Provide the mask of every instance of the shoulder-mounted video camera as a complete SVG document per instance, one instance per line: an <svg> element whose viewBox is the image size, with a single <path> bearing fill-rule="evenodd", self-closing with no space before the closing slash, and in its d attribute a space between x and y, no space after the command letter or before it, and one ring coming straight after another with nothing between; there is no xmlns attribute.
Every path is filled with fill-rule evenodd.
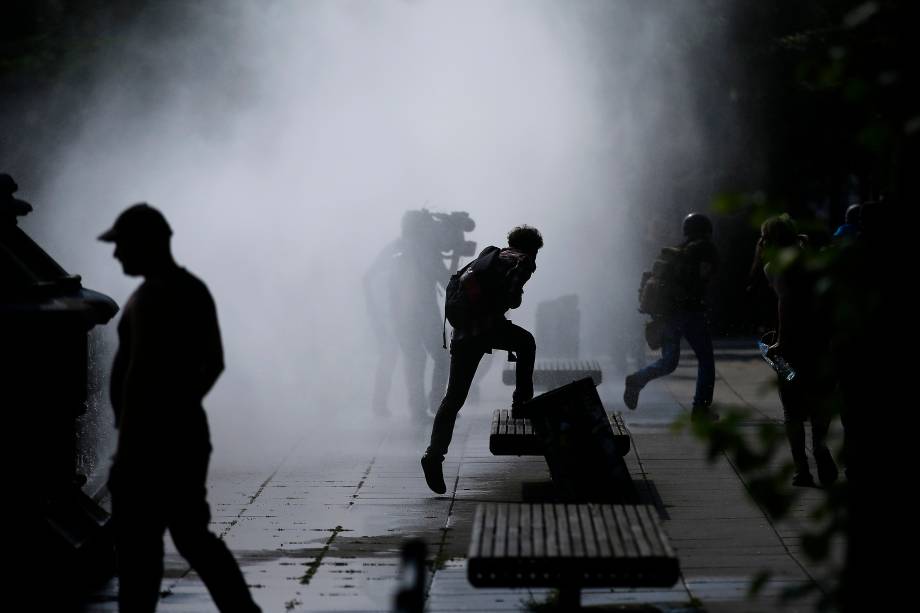
<svg viewBox="0 0 920 613"><path fill-rule="evenodd" d="M451 260L452 269L456 268L460 258L474 256L476 252L476 242L465 240L465 235L475 229L475 223L468 213L463 211L456 211L449 213L433 213L424 208L417 210L410 210L404 214L402 226L402 234L405 239L412 241L420 241L441 253L442 257Z"/></svg>

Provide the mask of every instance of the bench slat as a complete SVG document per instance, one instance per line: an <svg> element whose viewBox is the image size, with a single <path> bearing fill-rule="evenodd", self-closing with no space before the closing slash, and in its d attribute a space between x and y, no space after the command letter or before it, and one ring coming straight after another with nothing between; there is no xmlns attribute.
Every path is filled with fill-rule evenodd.
<svg viewBox="0 0 920 613"><path fill-rule="evenodd" d="M470 558L475 558L480 556L481 548L483 515L485 512L485 507L481 505L477 506L474 516L471 538L471 543L468 556Z"/></svg>
<svg viewBox="0 0 920 613"><path fill-rule="evenodd" d="M531 531L533 542L533 556L537 558L544 557L546 555L546 538L544 530L543 513L543 506L538 504L536 505L528 505L531 509L532 513L531 526Z"/></svg>
<svg viewBox="0 0 920 613"><path fill-rule="evenodd" d="M495 529L495 517L497 510L494 505L485 505L486 510L483 522L482 547L482 557L492 557L494 549Z"/></svg>
<svg viewBox="0 0 920 613"><path fill-rule="evenodd" d="M635 540L634 534L629 525L629 520L623 508L618 506L613 508L617 527L627 553L628 557L638 557L639 553L638 546Z"/></svg>
<svg viewBox="0 0 920 613"><path fill-rule="evenodd" d="M610 557L612 554L612 549L606 534L607 530L599 507L595 504L589 504L588 507L593 525L598 547L598 553L600 557Z"/></svg>
<svg viewBox="0 0 920 613"><path fill-rule="evenodd" d="M522 555L519 547L520 515L522 511L520 505L510 505L508 511L508 538L507 542L506 555L510 557L517 557Z"/></svg>
<svg viewBox="0 0 920 613"><path fill-rule="evenodd" d="M592 520L590 514L590 510L587 505L573 505L577 509L584 540L586 555L591 558L598 557L598 545Z"/></svg>
<svg viewBox="0 0 920 613"><path fill-rule="evenodd" d="M531 523L532 506L528 505L520 505L520 537L519 541L520 555L523 557L531 557L533 554L533 547L534 541Z"/></svg>
<svg viewBox="0 0 920 613"><path fill-rule="evenodd" d="M568 519L564 503L554 505L555 520L558 527L557 536L560 556L567 557L572 555L572 545L569 533Z"/></svg>
<svg viewBox="0 0 920 613"><path fill-rule="evenodd" d="M664 531L653 510L653 507L647 507L648 515L653 526L654 531L662 546L663 555L670 557L676 557L676 553L671 545L670 541Z"/></svg>
<svg viewBox="0 0 920 613"><path fill-rule="evenodd" d="M634 536L640 556L647 557L652 555L652 548L646 536L641 523L634 507L628 506L623 509L628 519L628 526Z"/></svg>
<svg viewBox="0 0 920 613"><path fill-rule="evenodd" d="M508 506L507 503L498 503L495 532L496 534L494 544L493 557L502 557L506 555L507 519Z"/></svg>
<svg viewBox="0 0 920 613"><path fill-rule="evenodd" d="M552 504L543 504L543 510L544 528L546 536L546 553L547 557L560 557L559 541L557 537L557 526L554 507Z"/></svg>
<svg viewBox="0 0 920 613"><path fill-rule="evenodd" d="M623 539L617 527L617 520L611 506L604 506L602 512L607 530L607 534L610 539L614 557L629 557L631 553Z"/></svg>
<svg viewBox="0 0 920 613"><path fill-rule="evenodd" d="M651 547L652 555L657 556L663 556L667 555L655 525L650 514L649 507L637 507L636 510L642 529Z"/></svg>
<svg viewBox="0 0 920 613"><path fill-rule="evenodd" d="M566 505L566 515L569 528L569 532L571 536L572 550L573 555L577 557L582 557L586 556L586 546L583 535L578 512L577 505Z"/></svg>

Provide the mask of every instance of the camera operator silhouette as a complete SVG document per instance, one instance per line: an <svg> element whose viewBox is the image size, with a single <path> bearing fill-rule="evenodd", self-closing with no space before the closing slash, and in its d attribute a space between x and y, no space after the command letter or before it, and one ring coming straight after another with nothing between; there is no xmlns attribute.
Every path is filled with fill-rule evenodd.
<svg viewBox="0 0 920 613"><path fill-rule="evenodd" d="M475 253L475 243L463 240L464 233L474 230L475 225L466 212L443 214L421 209L404 212L400 237L386 246L364 278L365 294L369 312L378 342L380 355L376 371L372 406L376 414L388 415L387 403L398 349L401 353L410 411L415 418L426 419L436 410L446 386L449 369L449 356L441 345L442 313L438 301L439 286L443 289L452 271L456 268L460 258ZM428 357L433 363L431 381L427 395L425 389L425 370ZM444 263L449 257L451 265Z"/></svg>

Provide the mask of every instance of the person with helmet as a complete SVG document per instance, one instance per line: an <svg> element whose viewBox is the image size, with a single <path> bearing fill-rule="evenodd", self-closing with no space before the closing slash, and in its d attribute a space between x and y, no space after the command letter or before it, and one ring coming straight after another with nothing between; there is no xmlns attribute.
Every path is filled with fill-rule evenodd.
<svg viewBox="0 0 920 613"><path fill-rule="evenodd" d="M713 347L706 315L705 294L719 267L718 253L711 239L713 228L708 216L693 211L684 218L682 226L685 241L672 251L678 253L679 273L674 281L678 287L673 288L674 301L668 312L657 314L661 319L661 359L625 377L624 402L632 411L637 408L640 390L650 381L673 372L679 364L681 338L686 338L698 360L698 374L692 412L692 418L716 418L710 408L713 396L715 375Z"/></svg>
<svg viewBox="0 0 920 613"><path fill-rule="evenodd" d="M111 398L118 435L116 452L109 480L119 573L119 611L135 613L156 610L163 571L163 534L168 528L178 550L201 577L220 611L259 612L233 555L222 540L208 530L210 511L206 498L206 479L211 447L207 420L202 403L224 368L223 353L214 301L204 283L174 261L170 247L171 228L163 215L145 202L128 207L98 240L115 244L114 255L127 275L145 278L126 303L118 328L119 343L111 375Z"/></svg>

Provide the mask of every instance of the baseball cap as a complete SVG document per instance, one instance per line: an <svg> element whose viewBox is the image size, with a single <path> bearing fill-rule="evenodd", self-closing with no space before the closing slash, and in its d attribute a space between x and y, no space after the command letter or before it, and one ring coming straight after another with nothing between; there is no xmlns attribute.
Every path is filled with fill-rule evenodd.
<svg viewBox="0 0 920 613"><path fill-rule="evenodd" d="M130 240L160 238L165 238L172 235L171 229L162 213L158 210L146 203L139 203L131 206L119 215L112 227L99 236L98 240L105 242L115 242L121 240Z"/></svg>

